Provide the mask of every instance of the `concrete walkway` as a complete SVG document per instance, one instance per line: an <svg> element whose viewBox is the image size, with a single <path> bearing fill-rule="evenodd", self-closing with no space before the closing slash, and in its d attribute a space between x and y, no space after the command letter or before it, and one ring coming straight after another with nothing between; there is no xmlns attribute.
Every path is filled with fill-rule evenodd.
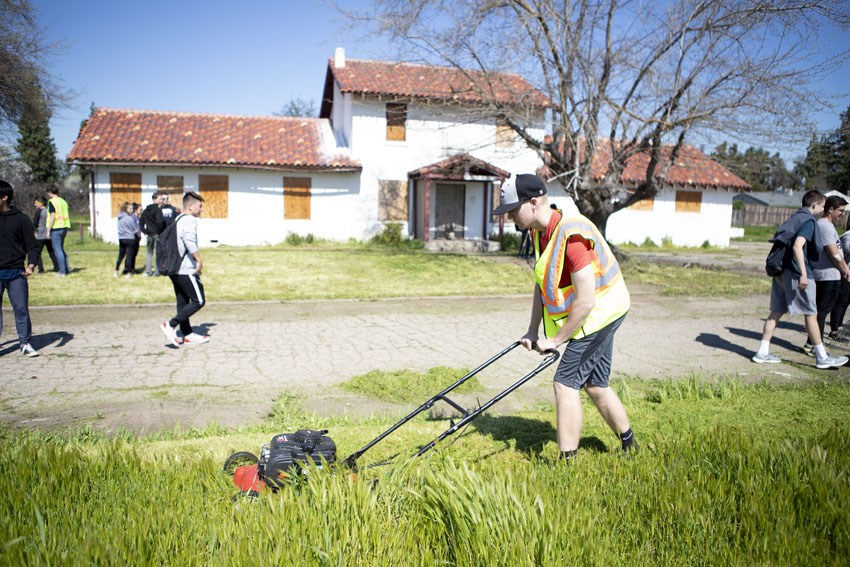
<svg viewBox="0 0 850 567"><path fill-rule="evenodd" d="M413 369L420 372L435 366L473 368L522 335L527 325L531 297L409 299L405 300L218 304L213 301L200 312L192 323L211 336L210 343L177 349L166 345L158 324L172 315L172 305L101 307L33 308L34 344L43 356L29 360L18 353L11 310L4 305L5 332L0 340L0 419L21 426L58 427L87 423L108 430L124 427L139 431L214 423L230 426L255 422L267 415L275 398L286 393L300 397L306 409L320 414L367 413L396 409L345 393L336 386L352 377L373 370ZM773 352L791 362L778 365L754 365L749 359L757 345L768 298L696 299L659 297L653 290L632 286L633 308L615 343L615 374L628 377L665 378L732 376L745 380L804 380L827 372L847 374L850 370L815 371L812 360L797 350L803 339L802 318L792 317L780 327ZM539 364L540 356L518 348L479 377L489 390L478 397L483 401ZM551 369L493 408L502 411L551 402Z"/></svg>

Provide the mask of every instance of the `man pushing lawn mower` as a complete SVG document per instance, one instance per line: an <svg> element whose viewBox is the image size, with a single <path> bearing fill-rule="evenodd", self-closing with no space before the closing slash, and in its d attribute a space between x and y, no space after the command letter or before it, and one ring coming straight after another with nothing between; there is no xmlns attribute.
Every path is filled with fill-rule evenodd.
<svg viewBox="0 0 850 567"><path fill-rule="evenodd" d="M604 419L619 437L624 453L638 449L625 409L617 395L609 386L614 336L629 310L630 298L617 261L597 227L588 219L580 215L573 202L564 212L549 206L545 184L534 174L521 174L509 178L502 184L500 206L493 211L494 216L504 214L522 230L531 229L535 256L534 272L536 281L529 328L519 342L529 350L533 349L543 354L567 344L554 377L557 439L562 456L569 463L576 457L583 421L579 391L583 387ZM546 338L540 339L538 335L541 320Z"/></svg>

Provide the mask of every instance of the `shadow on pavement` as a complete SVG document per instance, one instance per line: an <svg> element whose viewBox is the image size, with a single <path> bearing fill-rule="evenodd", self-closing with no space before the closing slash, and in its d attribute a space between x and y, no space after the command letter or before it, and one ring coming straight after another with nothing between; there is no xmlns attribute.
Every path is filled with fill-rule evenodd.
<svg viewBox="0 0 850 567"><path fill-rule="evenodd" d="M710 348L725 350L749 359L753 355L754 350L731 342L716 334L706 333L700 333L695 340L700 343ZM757 342L760 338L761 334L759 333L757 338L754 338L756 347L759 346ZM730 332L735 332L731 328Z"/></svg>
<svg viewBox="0 0 850 567"><path fill-rule="evenodd" d="M209 335L209 329L216 326L216 323L203 323L199 324L193 324L192 327L194 332L198 334L205 335Z"/></svg>
<svg viewBox="0 0 850 567"><path fill-rule="evenodd" d="M771 345L793 351L799 351L806 338L804 327L801 325L785 325L780 321L778 327L783 329L799 331L800 335L799 341L795 343L778 337L775 334L771 341ZM746 349L742 352L749 352L748 357L755 353L758 348L762 335L761 329L757 331L727 327L727 330L732 334L748 339L752 346L748 349ZM735 349L731 352L738 352Z"/></svg>
<svg viewBox="0 0 850 567"><path fill-rule="evenodd" d="M35 335L32 336L32 344L34 348L39 349L43 348L54 343L56 348L60 348L64 346L69 342L74 339L74 334L63 331L54 332Z"/></svg>

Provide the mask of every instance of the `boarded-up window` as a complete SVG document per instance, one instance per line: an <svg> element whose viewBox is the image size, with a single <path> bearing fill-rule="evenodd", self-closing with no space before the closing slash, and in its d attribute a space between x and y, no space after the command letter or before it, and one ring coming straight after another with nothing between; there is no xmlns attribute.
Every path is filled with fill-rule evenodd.
<svg viewBox="0 0 850 567"><path fill-rule="evenodd" d="M137 203L141 203L141 173L110 173L111 213L113 217L117 217L121 210L121 206L124 202Z"/></svg>
<svg viewBox="0 0 850 567"><path fill-rule="evenodd" d="M496 126L496 147L504 149L509 149L513 147L515 138L515 132L509 125L501 121L497 121Z"/></svg>
<svg viewBox="0 0 850 567"><path fill-rule="evenodd" d="M168 195L172 205L179 207L181 206L182 198L184 191L184 181L183 176L175 176L157 175L157 191Z"/></svg>
<svg viewBox="0 0 850 567"><path fill-rule="evenodd" d="M698 192L684 191L676 191L675 212L695 213L699 213L701 208L702 193Z"/></svg>
<svg viewBox="0 0 850 567"><path fill-rule="evenodd" d="M379 180L379 209L378 213L380 221L408 221L408 185L406 181L386 180Z"/></svg>
<svg viewBox="0 0 850 567"><path fill-rule="evenodd" d="M634 211L652 211L654 208L654 198L650 197L651 198L645 198L629 206L627 210Z"/></svg>
<svg viewBox="0 0 850 567"><path fill-rule="evenodd" d="M213 218L224 219L228 218L229 178L227 175L199 175L199 193L204 198L203 217L208 218Z"/></svg>
<svg viewBox="0 0 850 567"><path fill-rule="evenodd" d="M386 139L389 141L406 141L406 135L407 105L398 103L387 103L386 108L386 116L387 126Z"/></svg>
<svg viewBox="0 0 850 567"><path fill-rule="evenodd" d="M311 217L311 178L293 177L283 177L284 206L284 219L289 220L309 220Z"/></svg>

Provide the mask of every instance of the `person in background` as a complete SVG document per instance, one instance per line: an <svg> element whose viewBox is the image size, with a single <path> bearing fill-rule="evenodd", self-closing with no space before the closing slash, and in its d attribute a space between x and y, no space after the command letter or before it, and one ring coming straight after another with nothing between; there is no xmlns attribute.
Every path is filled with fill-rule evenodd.
<svg viewBox="0 0 850 567"><path fill-rule="evenodd" d="M40 353L31 345L32 329L28 306L28 285L27 278L33 274L38 250L32 222L27 216L13 205L14 189L6 180L0 180L0 303L4 293L8 293L15 319L21 354L28 357L37 357ZM0 308L0 335L3 327L3 312Z"/></svg>
<svg viewBox="0 0 850 567"><path fill-rule="evenodd" d="M47 200L45 198L39 197L34 200L35 212L33 218L33 223L36 239L39 244L39 248L37 264L37 269L38 273L44 273L44 268L42 258L42 252L46 247L53 267L52 272L58 272L58 266L56 258L54 254L47 227L48 212L44 204Z"/></svg>
<svg viewBox="0 0 850 567"><path fill-rule="evenodd" d="M816 368L825 369L842 366L848 362L848 356L830 356L823 344L817 318L816 285L813 279L811 263L819 259L824 246L817 229L816 219L823 213L826 199L819 191L811 190L803 195L801 208L779 227L774 239L786 244L787 250L782 272L772 278L770 301L770 312L764 323L762 336L758 350L752 358L755 363L780 363L781 359L769 352L770 344L780 319L787 313L803 315L805 328L817 360Z"/></svg>
<svg viewBox="0 0 850 567"><path fill-rule="evenodd" d="M170 204L170 198L167 193L163 193L161 201L161 211L164 222L164 226L163 229L175 221L180 212L174 206Z"/></svg>
<svg viewBox="0 0 850 567"><path fill-rule="evenodd" d="M144 273L144 277L158 276L160 275L157 263L154 260L159 258L160 253L159 248L159 238L166 225L164 219L161 208L165 200L166 196L164 193L154 192L152 196L152 203L146 207L140 218L142 231L146 237L146 259Z"/></svg>
<svg viewBox="0 0 850 567"><path fill-rule="evenodd" d="M835 225L844 214L847 202L841 197L837 196L830 196L825 201L824 210L817 222L817 230L822 240L823 246L819 259L811 265L816 285L816 297L818 326L822 337L827 338L824 333L826 318L834 309L839 296L842 282L850 280L850 272L844 258ZM811 343L807 341L803 349L809 356L813 356Z"/></svg>
<svg viewBox="0 0 850 567"><path fill-rule="evenodd" d="M131 265L133 269L133 275L136 275L136 260L140 249L141 237L141 224L140 219L142 211L141 203L132 203L132 213L135 224L135 237L136 243L133 252Z"/></svg>
<svg viewBox="0 0 850 567"><path fill-rule="evenodd" d="M114 277L118 277L121 261L125 261L124 268L121 273L128 278L132 276L135 270L134 263L134 250L137 246L137 241L136 237L137 225L133 211L132 203L124 202L117 218L117 223L119 246L119 252L115 267Z"/></svg>
<svg viewBox="0 0 850 567"><path fill-rule="evenodd" d="M64 243L67 233L71 226L67 202L59 196L57 188L52 186L47 188L48 202L48 212L47 227L58 266L57 274L61 276L69 276L70 270L68 258L64 248Z"/></svg>
<svg viewBox="0 0 850 567"><path fill-rule="evenodd" d="M167 322L161 323L160 328L172 346L179 347L181 343L177 335L178 326L183 336L183 345L195 345L209 342L209 336L195 333L190 323L190 317L199 311L205 304L204 288L201 279L203 265L197 238L198 219L202 213L204 200L200 195L194 192L187 192L183 198L183 213L175 219L177 234L178 253L182 259L182 263L177 274L169 275L175 292L177 312L175 316Z"/></svg>
<svg viewBox="0 0 850 567"><path fill-rule="evenodd" d="M850 305L850 280L842 279L838 297L836 304L830 315L830 327L831 331L827 338L837 346L846 347L850 347L850 332L844 328L844 320L847 310ZM839 247L843 254L845 261L850 257L850 214L845 214L843 228L843 233L839 238Z"/></svg>

